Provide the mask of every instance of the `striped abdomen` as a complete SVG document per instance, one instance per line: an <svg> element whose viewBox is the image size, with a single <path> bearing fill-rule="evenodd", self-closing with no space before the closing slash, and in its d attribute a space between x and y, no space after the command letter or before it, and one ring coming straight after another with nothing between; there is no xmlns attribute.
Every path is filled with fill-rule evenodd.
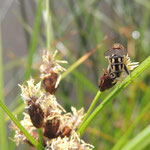
<svg viewBox="0 0 150 150"><path fill-rule="evenodd" d="M125 64L124 63L124 57L116 56L112 56L114 57L110 57L109 60L109 68L108 66L109 74L113 75L112 74L114 75L114 78L120 77L122 72L125 70L128 75L129 73Z"/></svg>

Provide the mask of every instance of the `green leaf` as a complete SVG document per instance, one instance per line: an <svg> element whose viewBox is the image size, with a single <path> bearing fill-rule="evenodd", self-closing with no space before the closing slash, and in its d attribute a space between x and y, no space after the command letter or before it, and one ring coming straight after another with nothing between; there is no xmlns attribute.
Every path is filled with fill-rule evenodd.
<svg viewBox="0 0 150 150"><path fill-rule="evenodd" d="M138 134L137 136L136 136L124 146L121 150L141 150L145 148L149 143L150 145L150 126L147 126L146 128L139 133Z"/></svg>
<svg viewBox="0 0 150 150"><path fill-rule="evenodd" d="M41 0L36 1L38 2L38 6L37 10L36 15L34 26L33 33L29 49L29 53L28 57L27 66L25 77L25 81L26 80L30 77L32 68L33 57L35 52L37 48L38 39L38 35L40 30L41 17L42 11L42 3L43 1Z"/></svg>
<svg viewBox="0 0 150 150"><path fill-rule="evenodd" d="M5 117L4 112L1 108L0 111L0 144L1 150L6 150L8 149L7 145L8 147L7 142L7 137L6 128ZM1 31L0 32L0 96L1 100L0 101L4 101L3 88L3 79L4 81L3 76L3 62L2 57L3 59L2 52L2 42L1 35ZM0 29L1 30L1 26Z"/></svg>

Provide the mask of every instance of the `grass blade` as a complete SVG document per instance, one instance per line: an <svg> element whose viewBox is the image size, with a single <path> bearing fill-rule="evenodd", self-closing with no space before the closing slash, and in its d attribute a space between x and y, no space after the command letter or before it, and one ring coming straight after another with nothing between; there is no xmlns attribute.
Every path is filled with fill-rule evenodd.
<svg viewBox="0 0 150 150"><path fill-rule="evenodd" d="M27 63L27 67L25 76L25 80L27 80L30 76L32 69L32 67L33 57L37 47L38 40L38 36L40 28L41 19L42 9L42 2L43 2L42 0L38 0L37 2L38 6L37 6L38 8L37 9L35 21L34 26L33 33L29 49L29 54Z"/></svg>
<svg viewBox="0 0 150 150"><path fill-rule="evenodd" d="M141 150L147 146L149 143L150 145L150 126L147 126L146 128L139 133L138 134L138 135L133 138L128 144L124 146L121 150Z"/></svg>
<svg viewBox="0 0 150 150"><path fill-rule="evenodd" d="M50 14L49 3L50 5L49 1L51 0L46 0L46 6L47 20L47 27L46 25L47 29L46 33L47 45L47 49L50 50L50 43L51 45L50 36Z"/></svg>
<svg viewBox="0 0 150 150"><path fill-rule="evenodd" d="M140 113L136 118L132 124L127 130L121 138L119 138L119 141L118 139L116 143L113 147L112 150L120 150L120 149L127 141L129 137L135 128L136 126L141 120L145 114L147 114L150 108L150 103L146 104L146 105ZM149 96L149 91L150 89L148 89L146 95L143 96L145 97ZM145 98L141 99L144 100L144 99Z"/></svg>
<svg viewBox="0 0 150 150"><path fill-rule="evenodd" d="M8 109L2 102L3 101L0 101L0 105L2 108L7 114L10 118L21 131L33 145L40 150L44 150L44 147L33 138L26 130L15 117Z"/></svg>
<svg viewBox="0 0 150 150"><path fill-rule="evenodd" d="M1 150L6 150L8 149L7 144L7 137L6 128L5 117L4 112L1 108L0 111L0 144ZM0 29L0 96L1 100L0 101L4 100L3 89L3 67L2 52L2 46L1 31L1 26Z"/></svg>
<svg viewBox="0 0 150 150"><path fill-rule="evenodd" d="M39 130L38 128L39 140L40 144L43 145L43 135L42 128L40 128Z"/></svg>
<svg viewBox="0 0 150 150"><path fill-rule="evenodd" d="M142 62L140 66L133 71L130 76L129 76L120 84L104 99L102 103L98 106L87 120L82 127L82 128L79 129L78 132L80 135L81 136L82 136L88 126L99 113L104 107L104 106L114 98L126 87L138 76L147 68L150 66L150 56Z"/></svg>
<svg viewBox="0 0 150 150"><path fill-rule="evenodd" d="M83 120L79 128L79 132L82 128L82 127L87 119L90 115L92 111L96 105L99 99L100 99L101 93L102 92L98 91L93 101L92 100L92 105L91 103L90 107L87 112L86 115Z"/></svg>

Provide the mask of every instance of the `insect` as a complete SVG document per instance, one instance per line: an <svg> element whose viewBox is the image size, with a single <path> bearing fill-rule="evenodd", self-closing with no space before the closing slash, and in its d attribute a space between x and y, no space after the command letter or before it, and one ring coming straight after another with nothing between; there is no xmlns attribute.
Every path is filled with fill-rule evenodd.
<svg viewBox="0 0 150 150"><path fill-rule="evenodd" d="M129 70L133 70L135 68L139 65L139 62L133 62L133 64L130 60L130 57L128 55L127 50L123 47L124 46L118 43L116 43L112 45L112 48L104 53L105 58L108 59L109 63L108 69L104 70L104 74L100 77L99 84L99 88L102 92L112 87L116 84L119 79L120 81L119 77L121 77L122 72L126 72L127 75L129 75Z"/></svg>
<svg viewBox="0 0 150 150"><path fill-rule="evenodd" d="M120 77L122 72L125 71L129 76L128 66L127 68L128 62L130 62L127 52L127 51L124 47L124 46L118 43L116 43L112 45L112 48L104 53L105 58L108 59L109 63L108 69L108 73L109 73L111 78L116 78Z"/></svg>
<svg viewBox="0 0 150 150"><path fill-rule="evenodd" d="M99 88L101 92L102 92L114 86L117 82L116 78L111 77L110 73L109 75L107 68L105 71L104 69L104 73L101 77L99 81Z"/></svg>

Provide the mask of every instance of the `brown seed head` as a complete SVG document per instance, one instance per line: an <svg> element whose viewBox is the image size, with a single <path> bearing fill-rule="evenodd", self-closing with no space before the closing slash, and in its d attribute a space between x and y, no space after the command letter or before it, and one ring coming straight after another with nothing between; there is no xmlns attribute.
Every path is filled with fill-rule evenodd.
<svg viewBox="0 0 150 150"><path fill-rule="evenodd" d="M30 105L28 110L29 114L31 120L33 125L37 128L39 128L43 125L44 117L44 113L40 105L38 104L32 103L34 104Z"/></svg>
<svg viewBox="0 0 150 150"><path fill-rule="evenodd" d="M43 134L44 136L49 138L50 139L57 138L58 137L58 133L57 132L59 128L60 124L60 120L56 117L51 120L47 120L44 127L44 133Z"/></svg>
<svg viewBox="0 0 150 150"><path fill-rule="evenodd" d="M47 77L46 77L43 79L44 87L47 93L48 92L51 94L55 94L56 91L58 87L56 89L55 87L58 77L58 75L57 74L53 72L52 74L51 72L51 75Z"/></svg>
<svg viewBox="0 0 150 150"><path fill-rule="evenodd" d="M66 136L67 137L69 137L71 133L71 131L72 131L70 127L66 126L65 126L63 130L61 135L60 135L62 138Z"/></svg>
<svg viewBox="0 0 150 150"><path fill-rule="evenodd" d="M107 70L105 70L103 75L101 77L99 81L99 88L101 92L102 92L112 87L116 84L116 82L115 78L111 78L110 75L109 75Z"/></svg>

